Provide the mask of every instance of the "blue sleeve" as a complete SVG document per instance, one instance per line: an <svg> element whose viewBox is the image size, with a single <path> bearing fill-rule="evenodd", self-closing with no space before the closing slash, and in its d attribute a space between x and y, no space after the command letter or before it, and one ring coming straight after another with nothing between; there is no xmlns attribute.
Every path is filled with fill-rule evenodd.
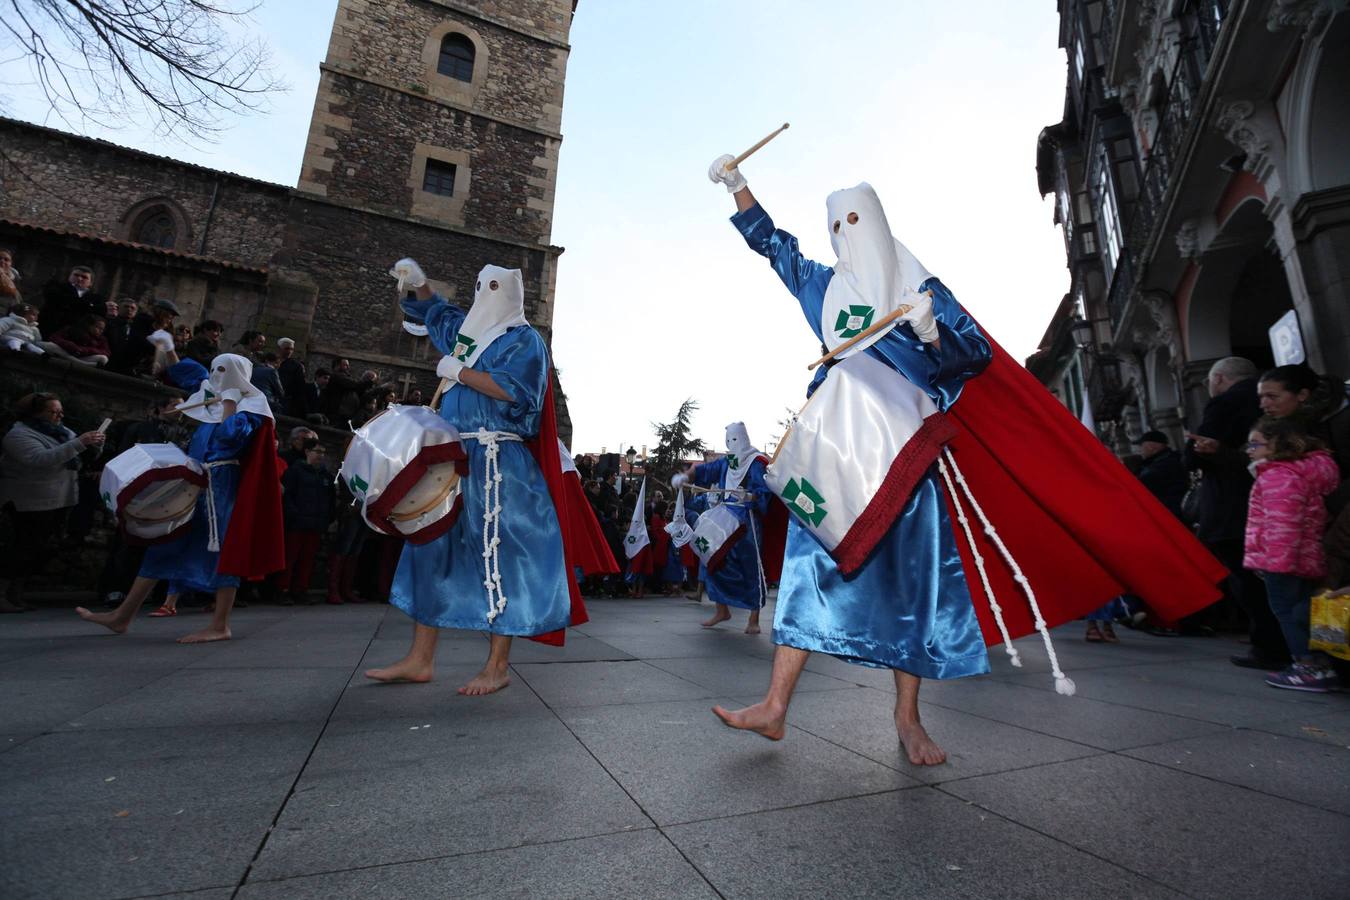
<svg viewBox="0 0 1350 900"><path fill-rule="evenodd" d="M940 334L940 347L920 342L908 323L902 323L866 351L881 359L926 392L944 412L958 399L965 381L983 371L992 358L992 347L977 325L940 281L932 276L919 287L921 291L932 290L934 314Z"/></svg>
<svg viewBox="0 0 1350 900"><path fill-rule="evenodd" d="M761 459L756 459L752 464L743 486L753 492L754 496L753 504L755 509L761 516L767 513L768 505L773 493L765 481L766 463Z"/></svg>
<svg viewBox="0 0 1350 900"><path fill-rule="evenodd" d="M772 267L789 291L797 298L803 313L818 339L822 339L821 314L825 290L834 272L831 268L804 257L799 250L797 238L785 231L776 229L770 216L757 202L752 208L737 213L730 219L752 250L768 259Z"/></svg>
<svg viewBox="0 0 1350 900"><path fill-rule="evenodd" d="M693 483L701 487L721 487L722 479L727 467L727 461L723 458L694 466Z"/></svg>
<svg viewBox="0 0 1350 900"><path fill-rule="evenodd" d="M240 412L227 418L215 426L210 438L206 461L211 462L242 457L253 434L261 425L262 417L254 413Z"/></svg>
<svg viewBox="0 0 1350 900"><path fill-rule="evenodd" d="M165 370L165 375L174 386L190 394L196 392L203 381L207 379L209 374L206 368L195 360L190 358L181 360Z"/></svg>
<svg viewBox="0 0 1350 900"><path fill-rule="evenodd" d="M473 368L492 377L493 381L512 397L511 401L494 401L502 404L506 417L518 423L541 412L548 383L548 355L542 339L534 329L528 326L517 326L496 339L489 349L491 361L486 363L482 355Z"/></svg>
<svg viewBox="0 0 1350 900"><path fill-rule="evenodd" d="M428 329L428 335L439 351L444 355L452 351L459 330L467 314L463 309L450 303L437 293L429 300L404 299L400 301L402 309L408 317L424 323Z"/></svg>

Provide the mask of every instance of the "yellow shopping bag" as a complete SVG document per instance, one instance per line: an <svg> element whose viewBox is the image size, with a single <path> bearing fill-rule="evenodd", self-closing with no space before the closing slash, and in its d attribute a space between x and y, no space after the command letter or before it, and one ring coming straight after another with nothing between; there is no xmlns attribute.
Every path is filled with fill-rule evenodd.
<svg viewBox="0 0 1350 900"><path fill-rule="evenodd" d="M1311 629L1310 650L1320 650L1342 659L1350 660L1350 644L1347 637L1350 632L1350 594L1343 591L1334 595L1327 590L1311 598Z"/></svg>

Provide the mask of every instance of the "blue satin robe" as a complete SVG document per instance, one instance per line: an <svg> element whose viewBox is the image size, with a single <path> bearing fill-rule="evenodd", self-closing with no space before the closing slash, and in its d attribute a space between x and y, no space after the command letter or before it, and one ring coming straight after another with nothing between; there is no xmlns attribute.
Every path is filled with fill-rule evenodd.
<svg viewBox="0 0 1350 900"><path fill-rule="evenodd" d="M150 546L146 551L139 574L143 577L169 580L169 593L180 593L190 590L211 592L221 587L238 587L239 577L217 573L219 553L208 550L210 526L206 491L198 495L191 527L183 536L171 542ZM204 464L242 458L254 434L262 424L262 416L242 411L216 424L202 423L193 434L187 452L190 457ZM241 479L241 464L211 467L209 486L215 503L218 539L223 544Z"/></svg>
<svg viewBox="0 0 1350 900"><path fill-rule="evenodd" d="M423 625L484 631L499 635L534 636L569 626L570 602L559 521L543 475L528 448L522 442L500 442L501 502L499 561L506 606L492 622L488 622L489 601L484 585L483 537L485 449L479 441L466 438L463 443L469 458L469 474L462 479L463 506L456 522L446 534L424 545L405 544L392 585L390 602ZM472 368L487 374L514 399L510 402L494 399L462 385L454 384L442 397L440 415L463 434L481 429L513 433L528 439L538 434L548 376L548 355L541 336L530 326L516 326L491 343ZM426 323L431 341L442 353L449 354L467 313L437 297L429 301L403 300L403 310L412 318Z"/></svg>
<svg viewBox="0 0 1350 900"><path fill-rule="evenodd" d="M763 516L772 493L764 481L764 462L755 460L741 485L754 493L754 499L746 501L727 499L722 502L746 527L746 532L732 547L716 572L703 571L705 584L710 598L713 602L744 609L759 610L767 601L761 578L760 548L763 542ZM693 483L702 487L725 487L729 465L725 457L694 467Z"/></svg>
<svg viewBox="0 0 1350 900"><path fill-rule="evenodd" d="M874 667L898 669L920 677L946 679L989 672L988 660L935 465L917 484L905 508L861 568L844 578L822 544L792 516L790 523L773 633L775 643L832 654L846 661ZM906 322L865 351L925 391L944 410L958 399L964 381L982 371L993 355L989 343L939 280L930 277L919 289L934 291L933 308L940 332L941 349L921 343ZM814 334L822 341L821 310L833 269L803 257L794 236L775 228L769 215L758 204L731 218L751 249L765 257L798 302ZM828 368L820 367L807 392L811 394L828 375Z"/></svg>

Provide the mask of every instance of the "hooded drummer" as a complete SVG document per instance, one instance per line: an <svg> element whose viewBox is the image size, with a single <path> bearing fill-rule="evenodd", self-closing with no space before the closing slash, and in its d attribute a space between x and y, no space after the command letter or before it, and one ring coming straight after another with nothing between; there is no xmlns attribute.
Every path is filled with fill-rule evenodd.
<svg viewBox="0 0 1350 900"><path fill-rule="evenodd" d="M716 568L705 573L704 579L710 599L716 604L716 613L701 625L708 629L731 618L730 607L749 610L746 634L760 634L760 611L767 601L767 581L762 554L764 544L765 520L773 495L763 479L768 457L752 445L744 422L734 422L726 427L725 436L728 452L720 459L694 466L672 478L672 485L676 490L688 483L722 492L701 495L690 505L698 509L706 497L713 497L709 504L721 503L743 523L745 531L729 549Z"/></svg>
<svg viewBox="0 0 1350 900"><path fill-rule="evenodd" d="M401 302L407 317L424 325L433 344L445 355L436 370L449 384L440 405L440 415L458 430L468 456L469 474L461 479L463 507L454 524L441 536L425 544L406 544L394 577L389 601L415 620L412 645L406 656L388 667L368 670L365 676L381 682L426 682L432 680L438 628L486 631L490 636L489 657L481 672L458 690L461 695L484 695L506 687L512 638L544 636L585 620L568 573L559 516L541 460L553 467L561 491L561 476L552 408L549 359L544 340L525 320L522 272L488 264L480 272L474 290L474 301L467 313L432 291L420 266L410 258L398 262L391 273L417 295Z"/></svg>
<svg viewBox="0 0 1350 900"><path fill-rule="evenodd" d="M913 765L942 764L946 756L919 722L918 696L922 677L946 679L985 673L990 667L935 465L918 479L904 508L863 564L846 577L795 514L790 523L773 633L776 648L770 686L764 701L739 711L713 710L726 724L778 739L784 735L787 704L810 652L826 652L852 663L894 670L897 692L895 727ZM864 339L849 351L871 354L919 388L943 411L957 399L965 381L981 372L992 356L989 342L948 292L892 235L878 198L868 184L830 194L827 203L831 240L839 261L831 268L803 257L795 237L779 229L751 193L738 168L726 169L729 155L713 162L708 176L732 192L738 211L731 221L752 249L766 258L798 303L815 336L830 350L859 335L876 312L910 306L891 333L885 357ZM829 374L822 366L807 391L812 394Z"/></svg>
<svg viewBox="0 0 1350 900"><path fill-rule="evenodd" d="M204 467L208 483L198 496L191 525L181 538L148 547L137 577L125 599L115 610L98 614L78 607L80 617L124 634L145 599L160 580L168 580L171 595L191 590L215 594L213 618L209 626L179 639L180 644L230 640L229 618L241 579L256 580L285 567L280 488L272 413L264 395L251 383L252 361L232 353L214 357L208 376L197 392L180 406L184 414L201 422L191 438L187 454Z"/></svg>

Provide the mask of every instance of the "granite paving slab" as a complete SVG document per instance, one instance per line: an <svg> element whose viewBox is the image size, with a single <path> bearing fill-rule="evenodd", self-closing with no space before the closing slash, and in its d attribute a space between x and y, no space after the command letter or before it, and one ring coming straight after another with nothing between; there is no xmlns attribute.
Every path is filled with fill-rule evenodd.
<svg viewBox="0 0 1350 900"><path fill-rule="evenodd" d="M334 721L350 720L423 719L425 723L450 722L473 727L475 722L504 716L527 715L550 715L547 705L513 672L513 681L507 688L486 696L468 697L457 694L457 689L477 674L481 666L476 665L439 665L433 682L422 684L385 684L368 680L360 670L354 673L332 717Z"/></svg>
<svg viewBox="0 0 1350 900"><path fill-rule="evenodd" d="M658 824L662 825L910 787L920 783L903 774L804 732L792 732L783 742L771 742L753 734L724 727L710 713L711 700L571 709L559 711L570 729Z"/></svg>
<svg viewBox="0 0 1350 900"><path fill-rule="evenodd" d="M775 899L785 897L943 898L1007 897L1037 900L1048 897L1136 898L1172 898L1181 896L1162 885L928 788L922 788L669 827L665 830L672 840L725 897Z"/></svg>
<svg viewBox="0 0 1350 900"><path fill-rule="evenodd" d="M0 694L4 699L4 727L11 730L40 731L60 727L102 706L132 694L142 687L153 684L173 671L158 669L148 670L89 672L69 668L61 670L32 670L25 676L0 670Z"/></svg>
<svg viewBox="0 0 1350 900"><path fill-rule="evenodd" d="M1323 809L1350 815L1350 748L1331 746L1259 731L1239 730L1219 735L1212 735L1124 751L1125 755L1158 763L1181 771L1204 776Z"/></svg>
<svg viewBox="0 0 1350 900"><path fill-rule="evenodd" d="M1350 858L1335 849L1350 843L1350 818L1243 788L1134 759L1110 754L944 784L942 790L1073 846L1150 876L1190 896L1222 898L1267 898L1296 885L1294 893L1302 897L1342 897L1350 872Z"/></svg>
<svg viewBox="0 0 1350 900"><path fill-rule="evenodd" d="M581 662L564 665L534 664L512 665L513 670L553 709L679 700L713 696L715 692L642 661L634 660L621 662Z"/></svg>
<svg viewBox="0 0 1350 900"><path fill-rule="evenodd" d="M755 657L721 657L712 658L672 659L667 658L650 660L651 665L707 688L722 695L763 693L768 687L772 668L771 661ZM820 691L833 691L852 686L847 682L827 675L806 671L800 677L795 688L798 694Z"/></svg>
<svg viewBox="0 0 1350 900"><path fill-rule="evenodd" d="M568 839L649 827L652 823L554 716L509 716L452 728L411 719L332 721L254 867L253 877L265 880Z"/></svg>
<svg viewBox="0 0 1350 900"><path fill-rule="evenodd" d="M947 764L936 767L915 766L909 763L900 744L894 721L894 694L868 688L853 688L845 690L796 695L789 710L789 727L801 729L929 784L1096 754L1101 750L954 710L921 703L920 714L928 734L947 752Z"/></svg>
<svg viewBox="0 0 1350 900"><path fill-rule="evenodd" d="M1350 709L1328 711L1311 709L1307 709L1299 712L1290 718L1276 722L1267 722L1255 727L1264 732L1298 738L1350 749Z"/></svg>
<svg viewBox="0 0 1350 900"><path fill-rule="evenodd" d="M372 900L419 897L489 897L512 898L567 897L648 897L678 900L717 897L704 880L659 831L649 828L632 832L519 847L274 881L249 880L239 892L239 900L335 900L340 897Z"/></svg>

